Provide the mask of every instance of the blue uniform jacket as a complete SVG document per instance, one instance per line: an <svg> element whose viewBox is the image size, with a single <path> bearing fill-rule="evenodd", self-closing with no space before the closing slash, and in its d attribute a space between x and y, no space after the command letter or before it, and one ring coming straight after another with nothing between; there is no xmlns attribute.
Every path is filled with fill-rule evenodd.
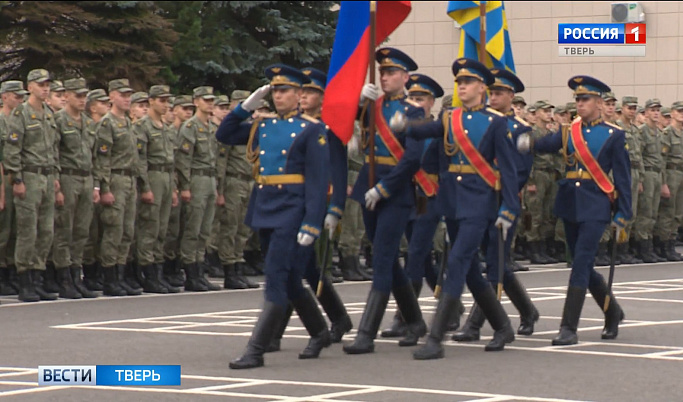
<svg viewBox="0 0 683 402"><path fill-rule="evenodd" d="M631 201L631 187L630 160L625 144L625 134L619 126L599 120L590 123L582 122L582 129L583 136L591 152L604 172L608 174L612 173L613 181L617 192L615 220L622 219L626 221L630 220L632 216ZM558 182L559 187L554 208L554 214L559 217L572 222L602 221L609 222L611 217L611 204L609 198L597 185L592 179L570 179L564 178ZM567 159L567 172L581 170L586 171L585 167L580 164L574 155L575 150L570 134L570 126L563 127L557 132L537 140L533 144L534 152L553 153L564 148Z"/></svg>
<svg viewBox="0 0 683 402"><path fill-rule="evenodd" d="M324 125L316 119L302 115L297 111L284 116L273 114L258 119L252 123L244 122L252 114L238 106L221 123L216 133L216 137L220 142L230 145L243 145L248 143L251 131L253 132L252 151L258 152L258 164L259 176L272 177L295 174L304 175L304 183L275 185L259 184L259 177L251 197L245 223L255 229L299 226L301 232L319 237L326 210L329 175L329 147Z"/></svg>
<svg viewBox="0 0 683 402"><path fill-rule="evenodd" d="M518 183L516 166L517 152L513 147L512 138L507 127L507 122L503 115L490 108L477 107L470 110L463 110L463 128L472 142L487 162L500 172L502 205L498 205L496 191L477 174L463 174L449 172L449 165L469 165L469 161L459 149L453 156L447 156L444 141L444 114L438 119L440 120L409 128L409 136L417 138L437 138L428 149L429 156L425 156L426 161L438 160L439 190L437 197L437 206L439 213L449 219L484 218L492 220L499 216L513 222L519 214L520 208L518 195ZM452 111L447 110L445 119L449 142L453 143L451 124ZM432 162L425 165L425 170L432 174L435 168Z"/></svg>
<svg viewBox="0 0 683 402"><path fill-rule="evenodd" d="M526 184L530 175L533 163L533 154L527 153L515 152L515 160L517 169L518 187L518 191L522 190ZM524 133L528 133L532 131L532 127L525 121L515 115L513 111L511 111L506 115L509 132L512 134L512 141L513 147L516 151L516 141L519 136Z"/></svg>
<svg viewBox="0 0 683 402"><path fill-rule="evenodd" d="M375 175L376 185L383 199L389 199L399 205L410 207L415 204L415 189L412 178L419 169L423 150L423 141L407 137L404 133L394 135L401 144L405 153L395 166L384 164L375 163ZM409 120L418 120L424 118L424 110L403 96L396 99L382 99L382 109L384 118L388 123L393 115L397 112L404 113ZM364 195L371 187L368 174L369 166L367 161L362 167L352 193L351 198L365 206ZM375 157L391 157L391 153L377 132L375 136ZM369 149L366 145L365 150L365 156L369 155ZM367 118L362 123L364 127L368 127Z"/></svg>
<svg viewBox="0 0 683 402"><path fill-rule="evenodd" d="M341 140L326 126L327 137L329 142L330 162L330 178L332 186L332 193L329 202L327 213L334 215L341 219L344 209L347 195L346 191L348 183L348 161L346 149Z"/></svg>

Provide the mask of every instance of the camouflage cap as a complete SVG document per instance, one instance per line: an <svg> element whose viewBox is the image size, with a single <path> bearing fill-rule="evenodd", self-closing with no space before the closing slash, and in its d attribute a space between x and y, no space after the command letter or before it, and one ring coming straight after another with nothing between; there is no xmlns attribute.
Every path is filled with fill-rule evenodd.
<svg viewBox="0 0 683 402"><path fill-rule="evenodd" d="M576 102L568 102L566 105L567 111L573 113L577 111Z"/></svg>
<svg viewBox="0 0 683 402"><path fill-rule="evenodd" d="M149 98L159 98L166 97L170 98L172 95L170 92L170 87L166 85L154 85L150 87L149 92L148 94Z"/></svg>
<svg viewBox="0 0 683 402"><path fill-rule="evenodd" d="M149 97L147 93L145 92L135 92L131 97L131 103L140 103L147 102L149 101Z"/></svg>
<svg viewBox="0 0 683 402"><path fill-rule="evenodd" d="M50 75L48 71L44 69L34 69L29 72L27 78L27 82L36 82L41 83L46 81L50 81Z"/></svg>
<svg viewBox="0 0 683 402"><path fill-rule="evenodd" d="M442 99L442 108L448 108L452 107L453 99L453 95L451 94L447 94L449 95L445 95Z"/></svg>
<svg viewBox="0 0 683 402"><path fill-rule="evenodd" d="M515 96L514 96L512 100L512 104L523 104L525 107L527 104L522 96L517 95Z"/></svg>
<svg viewBox="0 0 683 402"><path fill-rule="evenodd" d="M677 101L672 104L671 109L674 110L678 111L683 110L683 101Z"/></svg>
<svg viewBox="0 0 683 402"><path fill-rule="evenodd" d="M257 109L264 109L264 108L269 110L271 109L270 104L267 100L263 99L262 99Z"/></svg>
<svg viewBox="0 0 683 402"><path fill-rule="evenodd" d="M75 78L73 79L69 79L64 82L64 87L66 91L75 92L73 93L79 94L88 93L88 89L86 85L86 80L83 78Z"/></svg>
<svg viewBox="0 0 683 402"><path fill-rule="evenodd" d="M202 98L207 100L216 98L214 94L214 88L210 86L201 86L193 89L193 98L201 97Z"/></svg>
<svg viewBox="0 0 683 402"><path fill-rule="evenodd" d="M97 101L108 102L110 99L104 89L94 89L96 90L91 90L87 95L87 100L88 102L93 101Z"/></svg>
<svg viewBox="0 0 683 402"><path fill-rule="evenodd" d="M530 113L535 113L537 110L536 106L534 105L527 107L527 111Z"/></svg>
<svg viewBox="0 0 683 402"><path fill-rule="evenodd" d="M622 99L622 106L638 106L638 98L634 96L624 96Z"/></svg>
<svg viewBox="0 0 683 402"><path fill-rule="evenodd" d="M246 99L247 98L251 95L251 91L243 90L241 90L237 89L239 90L235 90L231 93L230 98L234 101L241 101Z"/></svg>
<svg viewBox="0 0 683 402"><path fill-rule="evenodd" d="M552 108L556 107L549 102L550 101L544 100L540 100L536 102L533 105L535 109L544 109Z"/></svg>
<svg viewBox="0 0 683 402"><path fill-rule="evenodd" d="M567 109L565 105L560 105L556 107L555 108L554 113L557 114L562 114L567 112Z"/></svg>
<svg viewBox="0 0 683 402"><path fill-rule="evenodd" d="M606 92L602 93L602 99L605 101L613 100L615 101L617 100L613 93L613 92L609 91L611 92Z"/></svg>
<svg viewBox="0 0 683 402"><path fill-rule="evenodd" d="M66 90L64 86L64 83L60 80L52 80L50 84L50 91L53 92L63 92Z"/></svg>
<svg viewBox="0 0 683 402"><path fill-rule="evenodd" d="M638 107L637 112L638 113L643 113L645 112L645 108L643 107Z"/></svg>
<svg viewBox="0 0 683 402"><path fill-rule="evenodd" d="M617 113L621 113L622 111L622 107L621 105L617 105L615 109L616 114Z"/></svg>
<svg viewBox="0 0 683 402"><path fill-rule="evenodd" d="M216 106L228 105L230 104L230 100L227 95L221 95L217 97L215 103Z"/></svg>
<svg viewBox="0 0 683 402"><path fill-rule="evenodd" d="M132 88L130 86L129 80L124 78L123 79L119 79L111 80L109 83L109 92L116 91L121 93L134 92Z"/></svg>
<svg viewBox="0 0 683 402"><path fill-rule="evenodd" d="M179 106L184 107L194 107L193 100L192 102L192 97L188 95L180 95L175 98L173 103L173 107Z"/></svg>
<svg viewBox="0 0 683 402"><path fill-rule="evenodd" d="M645 103L645 109L656 107L660 107L662 106L661 102L658 98L654 98L652 99L648 99Z"/></svg>
<svg viewBox="0 0 683 402"><path fill-rule="evenodd" d="M662 107L661 110L661 114L662 116L666 116L670 117L671 115L671 109L667 107Z"/></svg>
<svg viewBox="0 0 683 402"><path fill-rule="evenodd" d="M0 94L8 92L12 92L18 95L27 95L29 92L24 89L24 85L22 81L13 80L3 82L0 86Z"/></svg>
<svg viewBox="0 0 683 402"><path fill-rule="evenodd" d="M168 103L172 106L175 101L175 96L170 96L168 99Z"/></svg>

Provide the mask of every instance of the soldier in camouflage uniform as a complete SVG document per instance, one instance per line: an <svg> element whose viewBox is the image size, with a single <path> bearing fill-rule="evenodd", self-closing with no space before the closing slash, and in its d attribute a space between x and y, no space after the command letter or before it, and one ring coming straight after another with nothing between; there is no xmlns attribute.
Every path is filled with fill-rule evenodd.
<svg viewBox="0 0 683 402"><path fill-rule="evenodd" d="M55 209L55 232L53 248L53 260L55 265L60 297L76 299L83 297L93 298L97 295L86 288L81 281L84 248L89 236L89 232L95 201L93 191L92 162L93 157L92 153L95 143L95 123L84 114L87 90L85 78L69 79L64 84L66 91L66 107L55 114L59 144L60 183L61 191L64 196L64 204Z"/></svg>
<svg viewBox="0 0 683 402"><path fill-rule="evenodd" d="M164 85L155 85L150 88L149 93L150 108L147 115L136 122L134 126L139 157L139 181L141 193L137 226L137 260L144 276L143 288L145 292L156 293L178 293L180 289L172 286L162 277L162 265L164 261L163 246L172 206L178 204L174 171L175 134L172 127L162 121L162 116L167 112L170 93L169 87Z"/></svg>
<svg viewBox="0 0 683 402"><path fill-rule="evenodd" d="M663 190L663 170L666 166L662 152L663 148L661 141L662 134L657 125L660 116L661 102L657 99L649 99L645 104L645 112L646 122L639 127L641 134L642 156L644 167L644 172L642 179L644 190L639 199L637 217L634 226L636 238L639 244L639 258L648 263L666 261L654 253L654 242L653 235L656 216L659 209L660 197ZM656 246L660 246L660 242L658 237Z"/></svg>
<svg viewBox="0 0 683 402"><path fill-rule="evenodd" d="M50 84L50 93L46 102L46 103L54 113L58 112L64 108L66 104L65 89L63 82L58 80L52 80Z"/></svg>
<svg viewBox="0 0 683 402"><path fill-rule="evenodd" d="M134 123L146 116L148 113L150 105L149 102L149 95L145 92L135 92L131 97L131 107L129 115L133 123Z"/></svg>
<svg viewBox="0 0 683 402"><path fill-rule="evenodd" d="M659 123L658 121L658 126L663 132L671 123L672 118L671 113L671 108L666 107L662 107L661 110L661 117Z"/></svg>
<svg viewBox="0 0 683 402"><path fill-rule="evenodd" d="M640 195L643 191L643 187L642 178L645 172L642 157L642 151L640 141L640 131L634 123L637 107L637 97L631 96L626 96L622 98L622 114L621 118L617 120L617 124L624 130L626 146L628 150L631 167L631 175L632 179L631 188L633 216L626 227L626 231L633 241L636 236L631 236L632 232L633 224L637 218L638 203ZM644 262L630 253L628 244L624 243L618 245L618 255L622 263L627 264L632 264Z"/></svg>
<svg viewBox="0 0 683 402"><path fill-rule="evenodd" d="M43 272L53 238L54 211L56 195L60 190L58 178L58 144L53 113L44 102L48 98L50 77L47 70L41 69L29 72L27 80L30 94L26 102L17 106L7 120L8 132L4 149L4 168L10 173L12 181L17 227L17 238L15 250L15 262L20 281L19 300L27 302L42 300L55 300L57 296L46 292L40 285L39 275Z"/></svg>
<svg viewBox="0 0 683 402"><path fill-rule="evenodd" d="M663 256L669 261L682 261L682 256L675 249L676 237L683 218L683 102L679 101L672 105L672 116L671 123L663 130L662 144L665 163L663 182L662 196L659 207L659 211L655 228L655 236L659 238L662 243Z"/></svg>
<svg viewBox="0 0 683 402"><path fill-rule="evenodd" d="M553 194L557 165L557 156L550 154L535 154L532 171L526 187L525 202L531 215L531 227L527 234L527 238L531 252L531 262L535 264L545 264L558 262L546 254L546 239L551 236L554 231L554 224L551 211L554 198ZM532 135L535 140L544 137L551 133L545 125L551 120L551 110L555 107L546 101L539 101L534 104L536 122L533 127Z"/></svg>
<svg viewBox="0 0 683 402"><path fill-rule="evenodd" d="M2 188L4 196L3 208L0 212L0 295L15 295L19 290L16 268L14 261L14 254L16 238L16 225L14 207L14 198L12 192L12 182L8 172L0 162L0 168L3 168L2 177ZM24 90L23 81L5 81L0 86L0 97L3 103L0 113L0 157L8 134L7 120L13 109L22 103L28 92Z"/></svg>
<svg viewBox="0 0 683 402"><path fill-rule="evenodd" d="M99 259L104 275L104 294L112 296L139 295L142 290L131 287L124 277L125 266L134 234L137 195L136 182L138 175L138 161L137 142L131 121L126 114L129 109L132 90L127 79L117 79L109 82L109 92L112 103L112 108L97 125L97 139L94 164L94 184L96 193L99 193L101 206L100 221L102 228L102 237L99 250Z"/></svg>
<svg viewBox="0 0 683 402"><path fill-rule="evenodd" d="M179 147L176 153L176 169L178 173L179 189L186 213L184 220L185 224L180 243L181 260L186 274L185 290L190 291L218 290L222 288L209 282L205 277L201 264L204 260L207 243L210 236L217 196L216 163L217 145L215 139L216 126L209 120L214 103L213 87L204 86L193 89L194 104L197 108L196 114L182 125L179 134Z"/></svg>

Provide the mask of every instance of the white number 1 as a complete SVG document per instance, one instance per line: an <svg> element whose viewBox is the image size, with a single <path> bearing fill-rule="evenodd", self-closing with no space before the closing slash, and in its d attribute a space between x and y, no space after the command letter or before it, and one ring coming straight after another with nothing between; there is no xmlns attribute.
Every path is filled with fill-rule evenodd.
<svg viewBox="0 0 683 402"><path fill-rule="evenodd" d="M639 40L639 27L634 27L630 32L631 34L635 34L635 42L638 42Z"/></svg>

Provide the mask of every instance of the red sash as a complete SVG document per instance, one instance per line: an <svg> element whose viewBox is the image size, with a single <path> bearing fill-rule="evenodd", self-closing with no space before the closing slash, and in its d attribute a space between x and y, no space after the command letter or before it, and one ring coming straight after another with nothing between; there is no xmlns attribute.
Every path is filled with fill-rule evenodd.
<svg viewBox="0 0 683 402"><path fill-rule="evenodd" d="M457 108L452 111L451 121L451 125L455 140L460 149L481 178L490 186L495 189L499 189L500 184L498 174L479 152L464 131L462 125L462 108Z"/></svg>
<svg viewBox="0 0 683 402"><path fill-rule="evenodd" d="M382 140L385 144L395 160L398 162L404 154L404 149L392 132L385 119L382 110L382 105L383 97L379 97L375 102L375 108L377 132ZM438 188L438 184L429 178L426 172L421 167L414 176L414 179L428 197L436 195Z"/></svg>
<svg viewBox="0 0 683 402"><path fill-rule="evenodd" d="M571 126L571 136L574 147L576 151L576 155L579 161L587 170L600 189L613 201L615 197L615 188L608 176L602 169L590 151L584 140L581 127L581 118L577 117Z"/></svg>

